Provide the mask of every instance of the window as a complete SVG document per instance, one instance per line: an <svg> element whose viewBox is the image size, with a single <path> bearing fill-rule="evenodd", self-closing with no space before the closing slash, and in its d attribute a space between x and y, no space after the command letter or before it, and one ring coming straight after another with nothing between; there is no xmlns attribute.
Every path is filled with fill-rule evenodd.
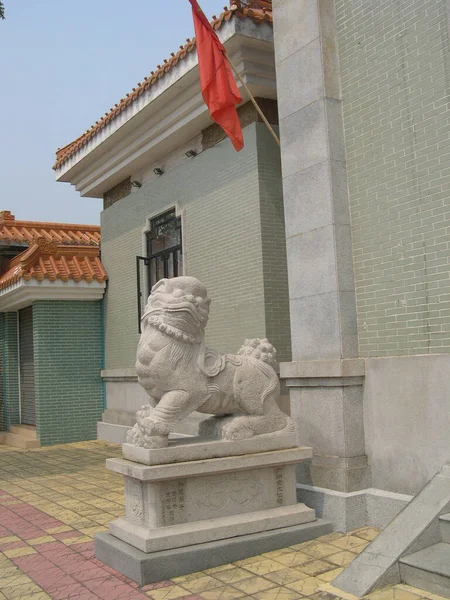
<svg viewBox="0 0 450 600"><path fill-rule="evenodd" d="M163 278L167 278L176 277L182 273L182 253L181 230L181 218L176 216L174 209L164 214L151 220L150 223L150 231L146 232L147 242L147 256L149 260L148 269L148 277L149 291L156 282Z"/></svg>
<svg viewBox="0 0 450 600"><path fill-rule="evenodd" d="M149 294L151 289L160 279L175 277L182 274L183 270L182 240L181 233L181 218L176 216L175 208L163 214L150 220L150 230L146 232L146 256L136 256L138 312L139 333L141 332L140 321L146 302L143 297L143 291L146 287Z"/></svg>

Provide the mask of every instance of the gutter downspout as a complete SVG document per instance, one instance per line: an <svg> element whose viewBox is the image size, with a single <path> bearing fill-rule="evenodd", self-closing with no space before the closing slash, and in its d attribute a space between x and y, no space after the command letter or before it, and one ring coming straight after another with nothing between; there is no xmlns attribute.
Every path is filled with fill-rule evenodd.
<svg viewBox="0 0 450 600"><path fill-rule="evenodd" d="M19 410L19 423L22 424L22 411L21 402L22 398L21 391L21 363L20 340L20 329L19 310L16 313L16 320L17 326L16 324L17 334L17 345L18 367L18 388Z"/></svg>
<svg viewBox="0 0 450 600"><path fill-rule="evenodd" d="M104 370L105 368L105 334L104 311L104 298L102 298L100 302L100 319L101 341L101 369ZM106 383L102 378L102 384L103 406L103 411L105 411L107 407L106 392Z"/></svg>
<svg viewBox="0 0 450 600"><path fill-rule="evenodd" d="M5 431L9 430L7 406L7 400L6 396L7 394L6 371L6 347L5 324L5 315L6 314L2 313L1 317L2 355L3 384L3 396L4 418L4 423Z"/></svg>

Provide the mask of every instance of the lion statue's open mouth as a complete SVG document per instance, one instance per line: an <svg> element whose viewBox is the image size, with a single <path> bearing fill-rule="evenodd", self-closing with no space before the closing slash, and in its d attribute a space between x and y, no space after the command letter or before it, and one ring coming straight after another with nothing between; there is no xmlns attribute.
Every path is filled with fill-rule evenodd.
<svg viewBox="0 0 450 600"><path fill-rule="evenodd" d="M293 422L278 408L279 382L276 372L276 351L267 339L246 340L236 355L222 355L206 347L204 342L205 328L208 322L210 302L205 286L194 277L179 277L171 279L162 279L152 289L142 321L142 332L138 347L136 367L139 382L148 393L150 400L137 414L137 424L128 432L128 442L148 448L167 446L168 436L174 424L194 411L217 415L225 418L215 419L206 426L209 431L226 440L250 438L254 436L278 431L293 430Z"/></svg>

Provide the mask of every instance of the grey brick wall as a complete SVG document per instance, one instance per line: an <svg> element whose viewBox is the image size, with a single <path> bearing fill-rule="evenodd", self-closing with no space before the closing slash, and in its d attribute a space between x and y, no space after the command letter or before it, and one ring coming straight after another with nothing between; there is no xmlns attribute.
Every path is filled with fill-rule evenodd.
<svg viewBox="0 0 450 600"><path fill-rule="evenodd" d="M450 125L448 109L449 82L447 0L335 0L342 87L357 303L359 347L361 356L379 356L450 352L450 204L448 198L450 187Z"/></svg>
<svg viewBox="0 0 450 600"><path fill-rule="evenodd" d="M207 328L207 344L221 351L236 352L246 337L260 337L267 336L260 205L281 204L280 187L274 181L279 173L278 165L272 172L267 171L267 191L260 193L266 178L260 175L258 152L265 139L260 137L265 125L255 122L244 129L245 147L238 155L226 140L166 172L163 176L152 179L140 189L102 212L102 259L109 277L105 303L105 344L107 369L121 368L134 366L138 338L135 257L142 254L142 234L148 217L178 204L183 216L185 274L196 276L206 285L212 301L210 321ZM271 153L279 151L271 145L266 151L266 161ZM279 339L286 343L286 336L278 332ZM268 294L268 307L274 303ZM279 251L284 253L284 242ZM286 332L290 325L285 321Z"/></svg>

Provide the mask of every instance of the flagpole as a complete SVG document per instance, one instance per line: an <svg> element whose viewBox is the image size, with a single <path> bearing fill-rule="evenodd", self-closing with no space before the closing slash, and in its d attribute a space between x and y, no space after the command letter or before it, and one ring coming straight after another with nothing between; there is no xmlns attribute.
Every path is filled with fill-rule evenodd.
<svg viewBox="0 0 450 600"><path fill-rule="evenodd" d="M236 66L235 66L226 53L225 52L225 56L231 68L240 82L243 86L247 92L251 100L257 111L260 116L278 145L280 147L280 141L278 137L267 119L259 106L247 85L237 70Z"/></svg>

